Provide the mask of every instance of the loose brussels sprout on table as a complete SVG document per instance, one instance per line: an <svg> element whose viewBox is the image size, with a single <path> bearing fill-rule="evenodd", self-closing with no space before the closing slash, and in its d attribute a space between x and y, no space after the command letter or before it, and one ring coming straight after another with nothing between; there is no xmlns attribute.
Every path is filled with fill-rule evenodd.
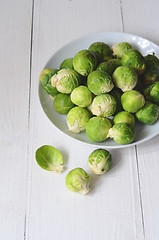
<svg viewBox="0 0 159 240"><path fill-rule="evenodd" d="M66 175L65 180L66 187L71 191L76 192L78 192L82 194L86 194L90 191L89 182L89 175L81 168L76 168L72 170Z"/></svg>
<svg viewBox="0 0 159 240"><path fill-rule="evenodd" d="M87 50L83 50L79 51L74 57L73 60L73 66L76 71L83 76L88 76L88 74L94 70L95 70L95 69L97 65L97 61L96 57L94 53Z"/></svg>
<svg viewBox="0 0 159 240"><path fill-rule="evenodd" d="M88 49L90 51L94 53L95 53L95 54L97 58L98 62L103 62L108 60L112 58L112 51L109 45L108 45L103 42L94 42L96 43L92 43Z"/></svg>
<svg viewBox="0 0 159 240"><path fill-rule="evenodd" d="M73 108L68 112L67 117L67 124L69 128L69 130L75 133L78 133L85 130L86 128L87 122L89 121L90 117L90 113L85 109L81 107L75 107Z"/></svg>
<svg viewBox="0 0 159 240"><path fill-rule="evenodd" d="M135 70L135 69L132 68L127 66L120 66L117 68L116 69L113 74L113 81L116 87L120 88L123 92L124 92L134 89L134 88L136 85L138 80L138 76Z"/></svg>
<svg viewBox="0 0 159 240"><path fill-rule="evenodd" d="M53 75L53 77L51 79L51 83L53 87L56 87L59 92L69 94L73 91L73 89L79 86L80 82L80 77L78 73L72 69L61 69L61 70L56 73L58 74Z"/></svg>
<svg viewBox="0 0 159 240"><path fill-rule="evenodd" d="M89 156L88 161L87 163L90 168L92 172L98 175L102 175L110 169L111 161L111 156L109 152L107 150L103 149L97 149L93 151Z"/></svg>
<svg viewBox="0 0 159 240"><path fill-rule="evenodd" d="M69 94L67 94L59 93L59 94L55 96L53 104L54 106L55 111L59 113L60 114L66 114L68 113L70 109L74 107L74 103L71 100L71 98Z"/></svg>
<svg viewBox="0 0 159 240"><path fill-rule="evenodd" d="M63 158L61 152L57 149L49 145L44 145L37 149L36 154L35 153L36 160L39 166L44 169L50 171L62 172L63 170Z"/></svg>
<svg viewBox="0 0 159 240"><path fill-rule="evenodd" d="M72 102L80 107L86 107L91 104L92 100L92 94L89 89L85 86L80 86L76 88L72 91L71 96L71 98Z"/></svg>
<svg viewBox="0 0 159 240"><path fill-rule="evenodd" d="M94 71L92 72L88 75L87 82L88 87L90 91L96 95L98 95L102 93L107 93L111 91L113 89L114 85L112 79L108 73L101 71Z"/></svg>

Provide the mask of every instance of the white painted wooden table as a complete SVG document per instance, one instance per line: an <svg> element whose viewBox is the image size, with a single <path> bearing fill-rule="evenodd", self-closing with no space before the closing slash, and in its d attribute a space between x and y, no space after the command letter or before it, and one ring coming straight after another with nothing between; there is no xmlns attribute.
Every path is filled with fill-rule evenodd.
<svg viewBox="0 0 159 240"><path fill-rule="evenodd" d="M92 191L86 196L72 193L65 188L64 178L70 169L80 166L90 173L86 163L88 156L95 148L73 140L59 131L46 117L39 102L38 93L38 78L42 68L55 51L70 41L94 32L109 31L127 32L141 36L159 44L158 18L159 0L142 0L64 0L0 0L0 76L1 81L0 94L0 137L1 156L0 161L0 240L114 240L159 240L159 135L144 144L129 148L114 150L110 151L113 158L113 168L102 177L91 176L91 185ZM42 170L35 161L35 150L43 144L49 144L58 148L64 156L66 170L61 175Z"/></svg>

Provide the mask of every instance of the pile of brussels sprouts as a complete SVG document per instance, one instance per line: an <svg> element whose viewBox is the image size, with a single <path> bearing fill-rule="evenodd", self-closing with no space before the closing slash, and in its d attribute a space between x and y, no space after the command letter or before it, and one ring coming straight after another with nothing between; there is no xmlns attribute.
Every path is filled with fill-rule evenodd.
<svg viewBox="0 0 159 240"><path fill-rule="evenodd" d="M67 114L67 124L70 131L77 133L85 130L89 139L94 142L100 142L105 141L109 137L119 144L128 144L133 142L135 137L134 132L135 124L136 120L144 124L153 124L159 117L159 60L154 53L143 57L141 53L135 49L127 42L123 42L115 44L111 47L103 42L96 42L91 44L89 48L78 52L73 58L65 59L60 66L60 70L54 69L44 69L40 76L40 80L46 92L54 98L53 105L56 112L60 114Z"/></svg>
<svg viewBox="0 0 159 240"><path fill-rule="evenodd" d="M62 172L64 170L63 163L63 157L60 151L56 148L52 146L48 145L44 145L37 149L35 156L37 162L40 167L48 171L54 171L58 173ZM90 181L89 174L83 169L78 167L72 170L66 175L65 180L66 187L71 191L76 192L78 192L85 195L86 194L90 191ZM107 150L103 149L96 149L89 155L87 163L92 173L99 175L102 175L109 170L111 165L112 159L111 155Z"/></svg>

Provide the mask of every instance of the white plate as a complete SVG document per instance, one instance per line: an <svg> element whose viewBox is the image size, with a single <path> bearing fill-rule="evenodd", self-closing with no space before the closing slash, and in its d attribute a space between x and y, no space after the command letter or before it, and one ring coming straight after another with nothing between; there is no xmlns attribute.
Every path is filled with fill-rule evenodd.
<svg viewBox="0 0 159 240"><path fill-rule="evenodd" d="M56 68L58 69L61 63L64 59L72 57L79 51L83 49L87 49L93 42L100 41L104 42L111 46L115 43L123 42L124 41L128 42L135 48L141 52L144 56L148 54L152 54L154 52L159 58L159 47L155 44L150 41L145 39L138 36L133 35L124 33L112 32L101 32L103 33L98 33L81 38L71 42L60 49L52 56L50 60L46 63L45 68ZM53 124L64 133L71 137L84 143L91 144L99 147L116 148L120 148L132 146L137 144L142 143L150 139L159 134L159 119L155 124L151 125L146 125L137 123L135 129L135 136L136 134L135 140L132 144L122 145L117 144L114 140L110 139L100 143L95 143L89 140L86 134L86 132L82 132L78 134L73 133L69 131L66 122L66 115L61 115L56 112L53 107L53 101L45 91L39 83L39 95L41 104L44 111Z"/></svg>

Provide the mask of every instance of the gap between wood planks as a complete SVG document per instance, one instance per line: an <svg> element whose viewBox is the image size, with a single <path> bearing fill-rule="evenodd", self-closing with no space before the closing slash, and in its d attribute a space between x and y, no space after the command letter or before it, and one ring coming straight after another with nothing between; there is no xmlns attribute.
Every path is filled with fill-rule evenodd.
<svg viewBox="0 0 159 240"><path fill-rule="evenodd" d="M32 13L31 16L31 20L30 39L30 55L29 74L29 88L28 107L28 132L27 151L27 165L29 160L29 158L28 160L29 152L29 141L30 123L30 114L31 108L30 110L31 100L31 86L32 68L32 60L33 42L33 37L34 19L34 0L32 0L32 5L31 9ZM141 184L140 179L139 168L138 159L137 146L135 145L136 162L137 168L137 174L139 190L139 195L141 211L142 224L143 230L143 236L145 240L145 228L144 219L143 206L142 199ZM26 207L24 220L24 240L26 240L27 234L27 220L28 216L27 211L27 207ZM124 21L123 15L122 0L120 0L120 10L121 14L122 28L123 32L125 32ZM26 206L28 205L29 205L30 199L28 196L28 188L30 192L30 184L29 186L26 191ZM26 181L27 183L29 178L28 175L28 166L27 169L27 177Z"/></svg>
<svg viewBox="0 0 159 240"><path fill-rule="evenodd" d="M29 144L30 126L30 121L31 101L31 86L32 68L32 60L33 42L33 35L34 17L34 0L32 0L31 11L31 20L30 37L30 58L29 63L30 61L29 68L29 88L28 105L28 132L27 149L27 170L26 183L28 183L29 177L28 169L29 155ZM26 207L24 221L24 240L26 240L27 234L27 220L28 216L27 211L27 205L29 205L30 199L28 195L28 189L30 193L30 184L26 189Z"/></svg>
<svg viewBox="0 0 159 240"><path fill-rule="evenodd" d="M143 205L142 198L141 185L140 176L139 169L138 158L137 147L135 144L136 163L137 169L137 175L139 190L139 198L140 202L141 214L142 224L143 232L143 236L145 240L145 227L144 218ZM123 13L122 0L120 0L120 8L121 16L122 24L123 32L125 32L124 21Z"/></svg>

